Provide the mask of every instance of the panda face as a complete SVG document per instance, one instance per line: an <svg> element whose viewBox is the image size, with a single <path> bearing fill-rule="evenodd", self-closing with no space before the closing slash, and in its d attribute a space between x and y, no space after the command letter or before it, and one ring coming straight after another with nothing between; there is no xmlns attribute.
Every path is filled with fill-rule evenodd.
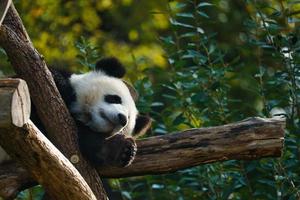
<svg viewBox="0 0 300 200"><path fill-rule="evenodd" d="M77 119L95 131L108 135L112 135L121 131L126 134L131 134L135 126L136 117L138 113L133 99L128 88L122 80L118 78L106 75L103 71L93 71L88 73L77 75L73 74L70 78L70 82L76 94L76 100L71 107L71 111Z"/></svg>

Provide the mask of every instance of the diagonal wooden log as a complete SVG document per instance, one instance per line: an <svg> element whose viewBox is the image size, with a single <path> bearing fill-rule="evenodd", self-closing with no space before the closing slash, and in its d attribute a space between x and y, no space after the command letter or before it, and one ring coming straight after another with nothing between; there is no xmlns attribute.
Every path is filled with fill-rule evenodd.
<svg viewBox="0 0 300 200"><path fill-rule="evenodd" d="M80 174L67 158L66 159L58 149L41 133L29 119L30 115L30 99L28 89L25 81L18 79L6 79L0 81L0 144L9 154L30 172L33 178L39 182L54 199L79 200L96 200L94 194Z"/></svg>
<svg viewBox="0 0 300 200"><path fill-rule="evenodd" d="M238 160L258 159L264 157L276 157L280 156L283 148L285 122L285 118L272 118L268 119L255 117L243 121L216 127L194 129L168 135L155 137L151 137L137 141L138 151L135 159L130 167L122 168L103 168L99 169L99 173L104 177L111 178L115 178L155 174L168 173L195 166L208 163L233 159ZM0 186L5 185L14 191L18 191L18 189L24 187L25 183L30 183L34 180L26 175L26 171L22 171L18 167L18 171L13 172L14 168L10 171L10 175L11 179L7 179L1 171L2 167L0 165ZM21 182L18 186L11 184L19 181ZM6 193L0 188L0 196ZM20 179L12 181L14 177ZM10 166L14 166L12 163Z"/></svg>
<svg viewBox="0 0 300 200"><path fill-rule="evenodd" d="M87 182L98 199L107 199L105 192L102 185L100 177L96 170L81 156L77 142L77 131L76 126L65 105L56 87L50 72L47 67L42 55L34 48L18 14L13 4L12 3L0 28L0 45L6 52L15 72L27 82L31 95L34 104L37 109L37 112L47 131L47 136L55 145L68 159L73 161L74 166L76 167Z"/></svg>

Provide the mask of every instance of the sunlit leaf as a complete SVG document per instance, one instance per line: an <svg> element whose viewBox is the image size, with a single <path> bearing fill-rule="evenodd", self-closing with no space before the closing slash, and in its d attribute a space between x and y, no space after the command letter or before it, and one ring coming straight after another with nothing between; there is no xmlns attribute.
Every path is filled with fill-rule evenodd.
<svg viewBox="0 0 300 200"><path fill-rule="evenodd" d="M202 2L198 4L197 7L202 7L213 6L213 4L206 2Z"/></svg>

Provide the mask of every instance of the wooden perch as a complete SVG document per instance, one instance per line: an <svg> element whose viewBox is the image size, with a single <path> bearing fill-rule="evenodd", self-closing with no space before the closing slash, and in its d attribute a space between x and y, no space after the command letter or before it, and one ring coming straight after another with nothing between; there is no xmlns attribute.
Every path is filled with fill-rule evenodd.
<svg viewBox="0 0 300 200"><path fill-rule="evenodd" d="M77 139L77 131L75 123L68 111L56 87L50 72L47 67L42 55L34 48L18 14L13 4L12 3L0 28L0 45L5 51L16 73L27 82L31 94L31 98L36 108L39 117L43 123L47 131L47 136L51 141L68 159L72 161L75 166L89 185L97 198L105 200L107 199L105 192L102 185L100 177L96 170L83 158L79 150Z"/></svg>
<svg viewBox="0 0 300 200"><path fill-rule="evenodd" d="M283 147L285 120L281 118L273 118L269 119L257 118L250 118L243 121L221 126L206 128L200 128L163 136L151 137L137 141L138 150L135 160L129 167L123 168L101 168L99 171L103 177L114 178L154 174L168 173L202 164L232 159L241 160L256 159L264 157L275 157L280 156ZM7 178L6 174L1 172L2 166L0 169L0 185L11 186L16 192L26 184L32 183L33 180L27 176L25 171L21 171L21 168L12 167L11 174L9 175L10 179ZM5 190L0 188L0 196L5 194ZM11 184L19 181L20 185ZM19 180L12 181L14 178Z"/></svg>
<svg viewBox="0 0 300 200"><path fill-rule="evenodd" d="M40 183L51 195L54 199L83 200L87 200L96 199L92 191L76 169L69 160L64 157L60 152L35 126L29 119L30 103L29 93L25 82L19 79L7 79L0 81L0 145L14 158L19 162L31 173L32 177Z"/></svg>
<svg viewBox="0 0 300 200"><path fill-rule="evenodd" d="M136 157L132 164L126 168L115 168L99 169L99 173L104 177L115 178L151 174L157 174L173 172L178 170L195 166L202 164L233 159L241 160L254 159L271 156L276 157L280 156L283 147L285 119L275 118L270 119L256 118L249 118L249 119L239 122L221 126L188 130L181 132L163 136L152 137L137 141L137 147L138 149Z"/></svg>

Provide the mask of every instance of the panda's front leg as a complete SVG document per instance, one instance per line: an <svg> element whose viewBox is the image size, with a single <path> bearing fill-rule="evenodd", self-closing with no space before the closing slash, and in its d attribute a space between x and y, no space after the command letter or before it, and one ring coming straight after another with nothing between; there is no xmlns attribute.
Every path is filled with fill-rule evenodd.
<svg viewBox="0 0 300 200"><path fill-rule="evenodd" d="M96 166L108 166L125 167L131 164L136 154L137 148L136 144L134 139L123 134L117 134L111 137L107 138L102 137L98 134L87 134L86 131L84 135L83 133L79 139L79 141L82 153L86 156L88 160Z"/></svg>

